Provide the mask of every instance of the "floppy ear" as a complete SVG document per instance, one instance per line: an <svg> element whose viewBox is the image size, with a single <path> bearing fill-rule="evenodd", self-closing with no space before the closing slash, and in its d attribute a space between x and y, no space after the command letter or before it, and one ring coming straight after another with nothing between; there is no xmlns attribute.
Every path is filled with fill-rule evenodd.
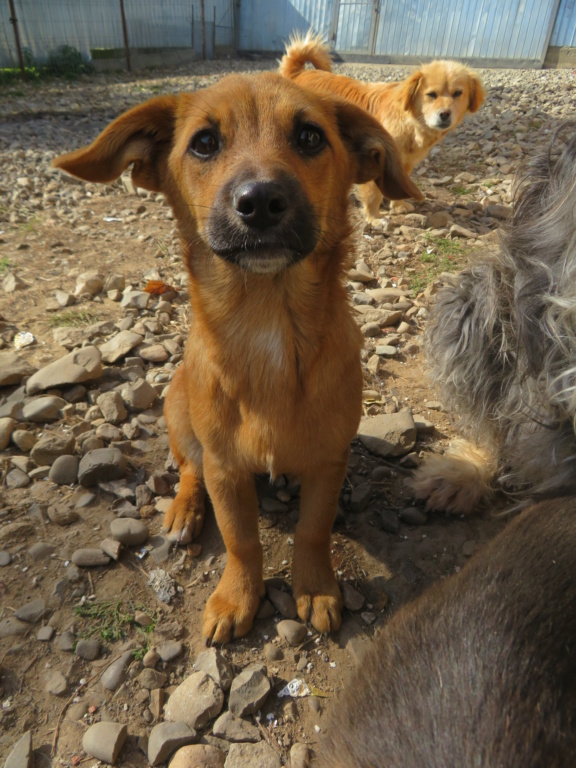
<svg viewBox="0 0 576 768"><path fill-rule="evenodd" d="M177 101L177 97L165 96L152 99L140 106L134 108L123 114L112 123L88 146L56 158L52 165L86 181L107 183L116 179L133 162L132 177L137 186L153 191L162 191L165 161L172 145Z"/></svg>
<svg viewBox="0 0 576 768"><path fill-rule="evenodd" d="M472 113L476 112L485 101L486 94L481 81L476 75L470 74L469 77L469 88L470 92L468 109Z"/></svg>
<svg viewBox="0 0 576 768"><path fill-rule="evenodd" d="M354 183L361 184L370 181L374 181L384 196L391 200L405 199L411 197L421 201L425 196L412 181L401 165L395 142L378 121L362 109L340 99L336 106L336 111L340 135L350 155L355 162L356 168Z"/></svg>
<svg viewBox="0 0 576 768"><path fill-rule="evenodd" d="M405 111L410 111L412 108L424 75L421 71L417 71L405 81L402 87L402 104Z"/></svg>

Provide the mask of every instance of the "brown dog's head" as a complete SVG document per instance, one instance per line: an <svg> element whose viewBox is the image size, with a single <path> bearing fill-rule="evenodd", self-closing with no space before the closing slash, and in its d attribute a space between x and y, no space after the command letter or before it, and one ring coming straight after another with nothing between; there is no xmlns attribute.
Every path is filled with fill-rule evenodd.
<svg viewBox="0 0 576 768"><path fill-rule="evenodd" d="M186 242L203 244L217 256L255 272L277 272L312 253L319 243L336 242L345 228L348 191L352 184L374 180L389 199L400 199L420 194L398 163L394 142L374 118L355 106L337 98L313 94L277 74L229 77L209 88L190 94L155 98L117 118L90 146L55 159L54 165L87 181L110 182L132 163L133 182L146 189L164 192L172 205Z"/></svg>
<svg viewBox="0 0 576 768"><path fill-rule="evenodd" d="M485 100L485 93L479 77L468 68L456 62L438 60L425 65L405 82L403 90L404 100L404 109L411 112L418 119L424 122L427 127L446 132L456 127L463 119L467 112L476 112Z"/></svg>

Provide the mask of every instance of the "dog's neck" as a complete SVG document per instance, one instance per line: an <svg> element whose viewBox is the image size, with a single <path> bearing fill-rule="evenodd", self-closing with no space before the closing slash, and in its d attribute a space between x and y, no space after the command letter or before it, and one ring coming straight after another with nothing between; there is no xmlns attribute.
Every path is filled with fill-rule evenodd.
<svg viewBox="0 0 576 768"><path fill-rule="evenodd" d="M190 276L190 294L193 316L191 334L211 342L209 352L215 364L223 370L229 367L243 371L249 377L281 378L283 385L296 384L323 354L328 338L355 324L350 311L342 278L342 269L334 268L334 261L342 265L349 249L347 244L339 244L328 253L315 253L298 263L274 275L261 275L243 271L237 266L224 261L202 246L185 249L185 258ZM327 269L328 258L333 262Z"/></svg>

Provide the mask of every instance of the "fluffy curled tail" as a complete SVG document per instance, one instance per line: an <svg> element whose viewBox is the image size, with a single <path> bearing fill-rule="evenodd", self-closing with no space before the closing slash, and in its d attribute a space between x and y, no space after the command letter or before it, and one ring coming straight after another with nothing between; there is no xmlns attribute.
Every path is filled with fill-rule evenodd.
<svg viewBox="0 0 576 768"><path fill-rule="evenodd" d="M411 483L412 490L417 499L426 499L426 511L439 510L454 514L469 514L488 501L493 492L492 480L496 469L496 458L487 450L463 440L454 442L444 455L430 454L420 468L416 471Z"/></svg>
<svg viewBox="0 0 576 768"><path fill-rule="evenodd" d="M280 74L289 78L295 78L305 67L306 63L310 63L317 69L331 72L331 60L329 48L323 37L310 30L303 36L296 34L291 37L281 60L279 70Z"/></svg>

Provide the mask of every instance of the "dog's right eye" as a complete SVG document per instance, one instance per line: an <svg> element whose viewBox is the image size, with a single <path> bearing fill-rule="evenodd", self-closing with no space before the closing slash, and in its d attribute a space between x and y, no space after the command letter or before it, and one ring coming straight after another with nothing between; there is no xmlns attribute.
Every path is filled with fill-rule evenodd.
<svg viewBox="0 0 576 768"><path fill-rule="evenodd" d="M430 92L426 94L427 97L434 100L437 98L437 93L435 92Z"/></svg>
<svg viewBox="0 0 576 768"><path fill-rule="evenodd" d="M297 132L296 137L296 143L300 151L305 154L312 155L318 154L322 150L326 144L326 138L322 129L318 126L312 123L308 123L301 126Z"/></svg>
<svg viewBox="0 0 576 768"><path fill-rule="evenodd" d="M214 129L204 129L195 134L191 139L189 147L191 152L198 157L203 159L213 156L220 148L219 136Z"/></svg>

